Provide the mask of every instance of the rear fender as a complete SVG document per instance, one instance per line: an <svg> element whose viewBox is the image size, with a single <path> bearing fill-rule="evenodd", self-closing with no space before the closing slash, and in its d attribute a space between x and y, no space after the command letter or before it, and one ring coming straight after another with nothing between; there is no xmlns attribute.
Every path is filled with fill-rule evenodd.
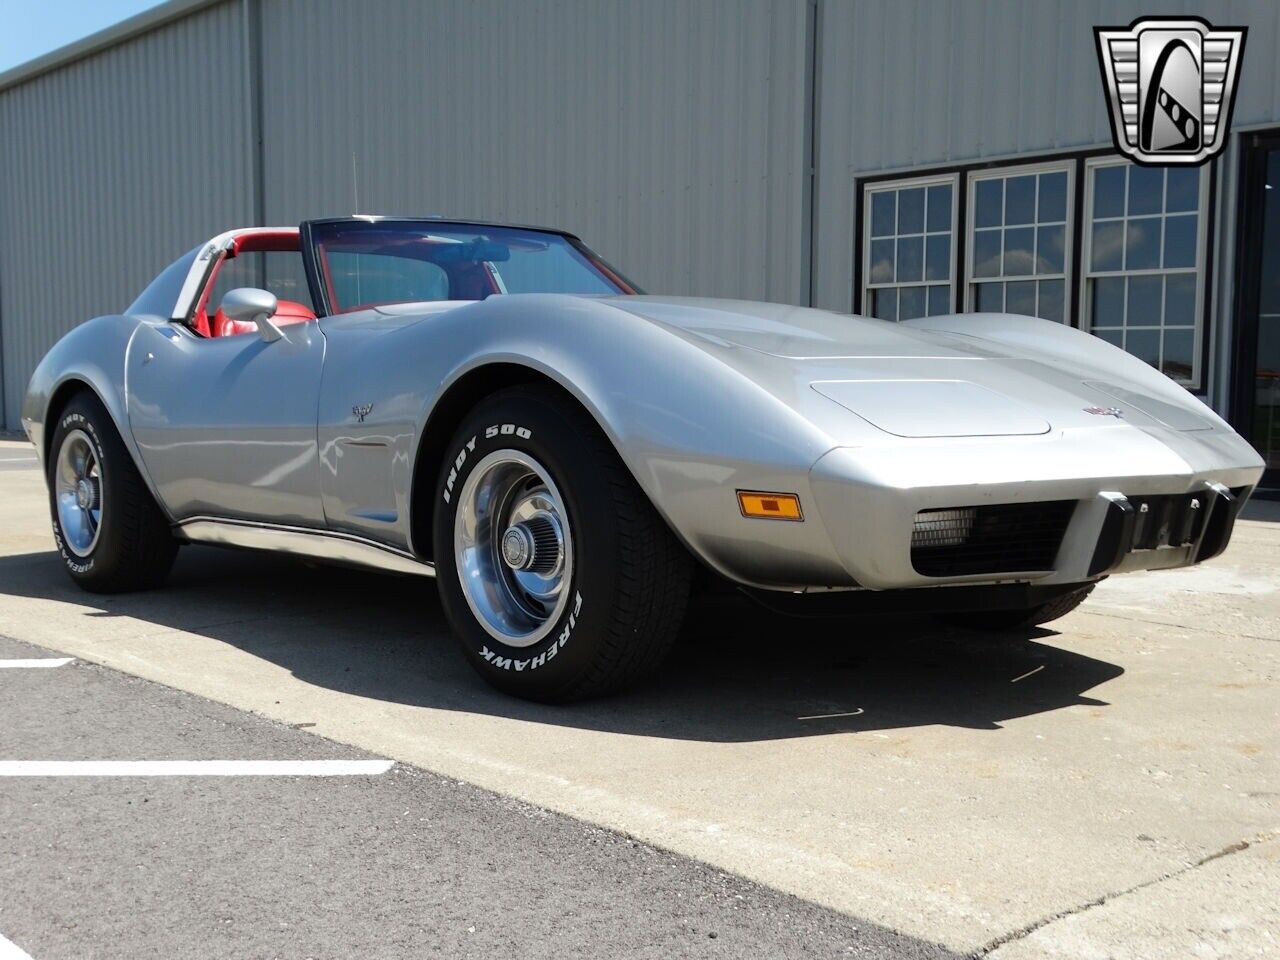
<svg viewBox="0 0 1280 960"><path fill-rule="evenodd" d="M168 515L141 458L129 426L127 401L126 362L129 350L140 321L124 315L111 315L92 319L70 331L53 346L34 371L23 403L22 416L23 427L35 446L42 468L46 468L50 452L49 447L56 424L52 422L70 397L80 388L89 391L102 403L156 503Z"/></svg>

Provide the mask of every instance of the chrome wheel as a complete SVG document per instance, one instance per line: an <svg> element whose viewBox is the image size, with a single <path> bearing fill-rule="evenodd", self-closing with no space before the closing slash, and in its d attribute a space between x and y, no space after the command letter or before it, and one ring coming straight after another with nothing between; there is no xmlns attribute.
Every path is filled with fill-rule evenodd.
<svg viewBox="0 0 1280 960"><path fill-rule="evenodd" d="M61 444L55 469L55 495L59 524L64 542L69 550L77 556L84 557L91 553L99 538L102 516L102 477L99 454L90 436L81 429L69 431Z"/></svg>
<svg viewBox="0 0 1280 960"><path fill-rule="evenodd" d="M541 641L557 622L567 603L573 568L573 540L563 500L547 470L523 450L505 449L488 454L475 466L460 492L454 526L455 560L464 595L474 616L491 636L510 647L528 647Z"/></svg>

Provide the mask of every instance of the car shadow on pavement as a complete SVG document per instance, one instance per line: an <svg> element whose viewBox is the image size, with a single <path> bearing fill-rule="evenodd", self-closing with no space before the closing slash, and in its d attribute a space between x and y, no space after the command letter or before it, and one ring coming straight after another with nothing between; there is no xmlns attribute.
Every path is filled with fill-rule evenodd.
<svg viewBox="0 0 1280 960"><path fill-rule="evenodd" d="M639 689L609 699L566 706L534 705L493 692L466 665L447 627L432 581L330 567L313 567L282 557L189 545L181 551L168 586L158 591L116 596L89 595L71 584L53 551L0 558L0 594L68 602L87 609L89 618L133 618L149 625L208 637L279 665L309 684L377 700L630 735L716 742L740 742L939 725L997 731L1005 720L1081 705L1107 706L1086 693L1124 673L1120 666L1055 646L1053 630L1037 629L1018 636L993 638L910 616L801 621L770 613L747 600L719 599L698 603L691 611L676 652L661 675Z"/></svg>

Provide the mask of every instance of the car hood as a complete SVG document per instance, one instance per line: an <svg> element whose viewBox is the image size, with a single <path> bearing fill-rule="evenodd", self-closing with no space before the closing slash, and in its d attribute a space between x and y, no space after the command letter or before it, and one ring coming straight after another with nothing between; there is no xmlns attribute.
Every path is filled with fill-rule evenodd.
<svg viewBox="0 0 1280 960"><path fill-rule="evenodd" d="M872 318L838 314L822 310L762 302L697 298L629 296L610 299L613 305L635 315L670 326L717 344L744 347L772 356L795 360L882 357L911 358L974 356L976 351L945 342L945 337Z"/></svg>
<svg viewBox="0 0 1280 960"><path fill-rule="evenodd" d="M795 409L813 412L812 394L833 402L885 434L906 438L1041 435L1053 430L1139 427L1154 430L1198 431L1214 429L1213 415L1189 395L1174 401L1128 379L1099 376L1085 357L1073 362L1039 351L1032 344L1010 344L816 309L747 301L665 297L630 296L609 299L615 307L663 326L744 373Z"/></svg>

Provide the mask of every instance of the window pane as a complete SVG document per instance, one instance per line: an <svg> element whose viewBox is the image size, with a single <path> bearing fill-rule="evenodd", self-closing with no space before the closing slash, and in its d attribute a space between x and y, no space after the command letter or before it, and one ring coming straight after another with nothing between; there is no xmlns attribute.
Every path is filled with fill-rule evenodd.
<svg viewBox="0 0 1280 960"><path fill-rule="evenodd" d="M1165 304L1165 326L1194 326L1196 312L1196 274L1178 274L1166 277Z"/></svg>
<svg viewBox="0 0 1280 960"><path fill-rule="evenodd" d="M872 236L888 236L894 233L896 215L895 210L896 193L892 191L887 191L872 194L872 221L871 226Z"/></svg>
<svg viewBox="0 0 1280 960"><path fill-rule="evenodd" d="M1094 335L1106 341L1119 348L1123 348L1123 343L1124 331L1120 329L1093 330Z"/></svg>
<svg viewBox="0 0 1280 960"><path fill-rule="evenodd" d="M1036 272L1041 274L1050 273L1060 273L1064 272L1065 256L1065 226L1053 226L1038 228L1037 246Z"/></svg>
<svg viewBox="0 0 1280 960"><path fill-rule="evenodd" d="M1036 285L1034 281L1008 282L1006 289L1005 311L1025 315L1035 315L1036 309Z"/></svg>
<svg viewBox="0 0 1280 960"><path fill-rule="evenodd" d="M1167 217L1165 221L1164 267L1195 267L1195 262L1198 216L1196 214Z"/></svg>
<svg viewBox="0 0 1280 960"><path fill-rule="evenodd" d="M905 287L900 291L898 320L916 319L925 315L926 288L922 286Z"/></svg>
<svg viewBox="0 0 1280 960"><path fill-rule="evenodd" d="M1153 366L1157 366L1161 332L1157 330L1131 330L1127 331L1125 347L1130 353L1145 361Z"/></svg>
<svg viewBox="0 0 1280 960"><path fill-rule="evenodd" d="M974 232L973 267L973 277L992 277L1000 275L1001 259L1001 230L989 230Z"/></svg>
<svg viewBox="0 0 1280 960"><path fill-rule="evenodd" d="M897 240L897 262L896 281L901 282L918 281L922 279L923 263L923 237L918 236Z"/></svg>
<svg viewBox="0 0 1280 960"><path fill-rule="evenodd" d="M1191 381L1193 370L1194 330L1171 330L1164 333L1163 354L1161 365L1162 372L1176 380Z"/></svg>
<svg viewBox="0 0 1280 960"><path fill-rule="evenodd" d="M1161 322L1161 314L1163 278L1157 275L1133 277L1128 278L1128 308L1126 322L1129 327L1150 325L1159 326Z"/></svg>
<svg viewBox="0 0 1280 960"><path fill-rule="evenodd" d="M450 299L450 280L444 268L429 261L370 253L355 253L334 250L327 254L335 298L343 310L351 310L369 304L445 300Z"/></svg>
<svg viewBox="0 0 1280 960"><path fill-rule="evenodd" d="M1130 270L1157 268L1160 261L1160 248L1161 218L1154 217L1127 220L1127 228L1125 269Z"/></svg>
<svg viewBox="0 0 1280 960"><path fill-rule="evenodd" d="M950 280L950 254L951 236L947 235L928 236L926 243L925 280Z"/></svg>
<svg viewBox="0 0 1280 960"><path fill-rule="evenodd" d="M928 287L928 314L931 316L947 314L952 312L951 289L950 285L936 285Z"/></svg>
<svg viewBox="0 0 1280 960"><path fill-rule="evenodd" d="M924 215L924 188L911 188L898 191L898 234L923 233Z"/></svg>
<svg viewBox="0 0 1280 960"><path fill-rule="evenodd" d="M927 188L927 230L931 232L944 231L951 231L951 201L952 189L951 185L940 185Z"/></svg>
<svg viewBox="0 0 1280 960"><path fill-rule="evenodd" d="M1159 168L1132 166L1129 173L1128 202L1127 212L1130 217L1138 215L1160 213L1163 206L1163 170Z"/></svg>
<svg viewBox="0 0 1280 960"><path fill-rule="evenodd" d="M1003 180L999 179L978 180L975 187L976 200L975 205L975 227L982 227L999 226L1002 222Z"/></svg>
<svg viewBox="0 0 1280 960"><path fill-rule="evenodd" d="M1038 282L1038 307L1035 314L1044 319L1062 323L1064 316L1064 280L1050 280Z"/></svg>
<svg viewBox="0 0 1280 960"><path fill-rule="evenodd" d="M1094 180L1093 203L1095 218L1119 217L1124 215L1125 166L1107 166L1095 168L1093 176Z"/></svg>
<svg viewBox="0 0 1280 960"><path fill-rule="evenodd" d="M314 310L305 273L305 268L300 255L295 253L267 252L253 256L261 259L265 268L265 277L264 288L273 293L280 299L303 303L307 307Z"/></svg>
<svg viewBox="0 0 1280 960"><path fill-rule="evenodd" d="M1125 279L1120 277L1103 277L1092 281L1091 325L1095 327L1108 326L1119 326L1123 324L1124 314Z"/></svg>
<svg viewBox="0 0 1280 960"><path fill-rule="evenodd" d="M1067 176L1065 171L1041 174L1039 180L1038 221L1043 222L1064 221L1066 217L1066 198Z"/></svg>
<svg viewBox="0 0 1280 960"><path fill-rule="evenodd" d="M1003 293L1004 283L982 283L976 285L975 309L980 312L1001 312L1003 308Z"/></svg>
<svg viewBox="0 0 1280 960"><path fill-rule="evenodd" d="M897 289L881 289L872 291L872 316L882 319L893 321L897 319L897 301L898 293Z"/></svg>
<svg viewBox="0 0 1280 960"><path fill-rule="evenodd" d="M1096 271L1114 271L1122 269L1123 237L1123 221L1098 223L1093 226L1091 242L1091 268Z"/></svg>
<svg viewBox="0 0 1280 960"><path fill-rule="evenodd" d="M1167 170L1167 183L1166 210L1170 212L1198 210L1200 174L1199 168L1174 168Z"/></svg>
<svg viewBox="0 0 1280 960"><path fill-rule="evenodd" d="M1004 222L1008 225L1033 223L1035 219L1036 189L1036 178L1033 174L1008 178L1006 182L1005 193L1005 215Z"/></svg>
<svg viewBox="0 0 1280 960"><path fill-rule="evenodd" d="M1004 230L1004 276L1026 276L1034 273L1034 259L1033 255L1034 229L1029 226Z"/></svg>
<svg viewBox="0 0 1280 960"><path fill-rule="evenodd" d="M876 240L871 243L870 283L886 283L893 282L894 276L894 240Z"/></svg>

